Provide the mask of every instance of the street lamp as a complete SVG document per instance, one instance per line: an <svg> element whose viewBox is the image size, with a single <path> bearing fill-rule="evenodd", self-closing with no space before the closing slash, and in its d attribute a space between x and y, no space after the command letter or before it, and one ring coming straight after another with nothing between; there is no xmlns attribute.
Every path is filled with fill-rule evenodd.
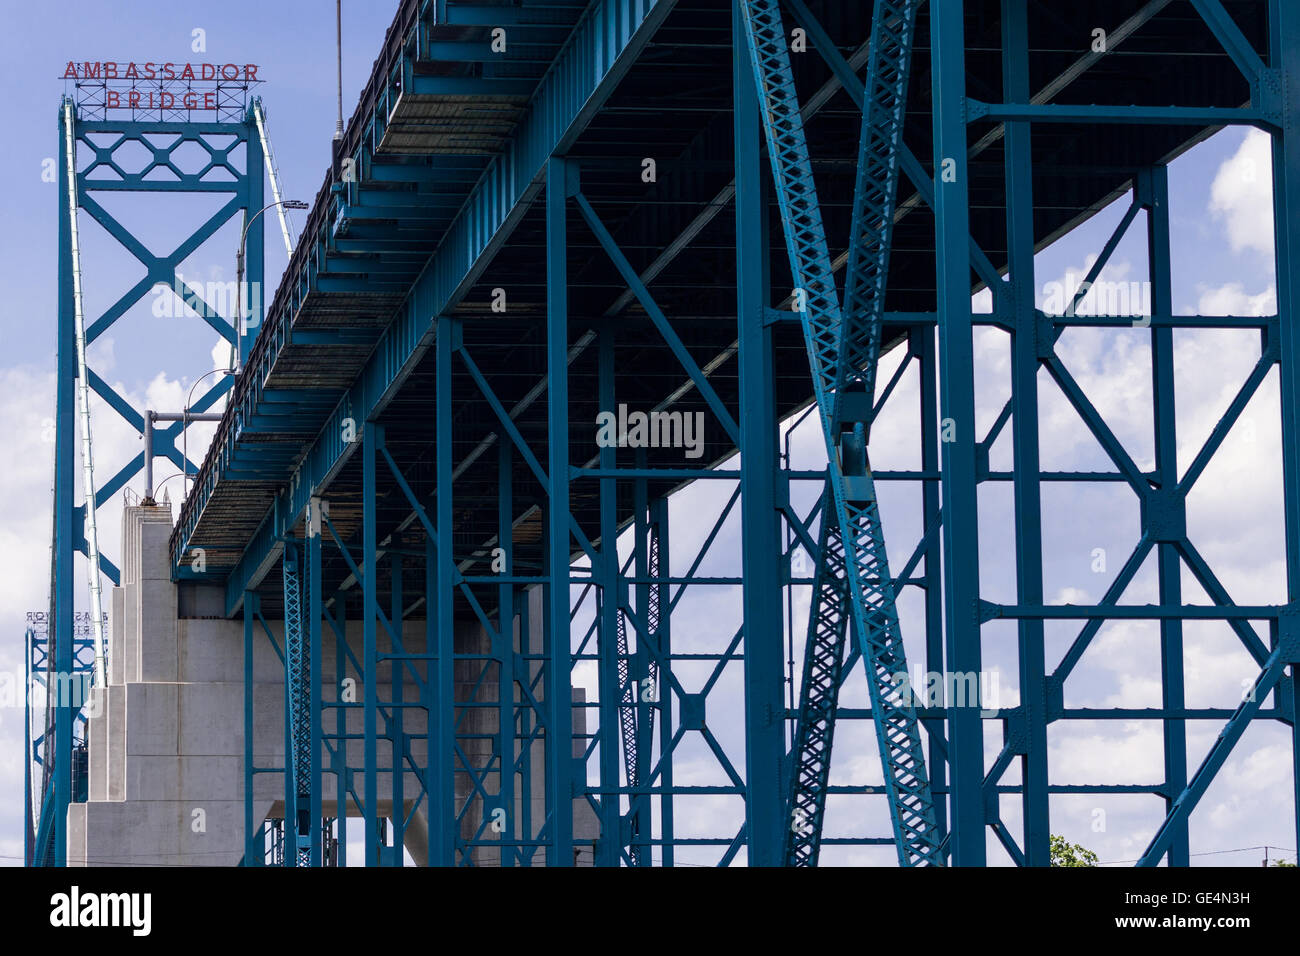
<svg viewBox="0 0 1300 956"><path fill-rule="evenodd" d="M217 368L202 375L192 384L182 411L178 413L162 413L151 409L146 411L143 437L145 442L144 461L145 489L141 504L155 504L154 495L156 488L153 482L153 435L155 423L159 421L180 421L183 447L182 452L182 472L177 474L185 477L183 496L188 494L188 423L196 421L219 422L223 416L218 413L190 413L193 391L201 381L213 374L232 375L234 370L226 368Z"/></svg>
<svg viewBox="0 0 1300 956"><path fill-rule="evenodd" d="M242 318L241 311L246 239L249 231L256 219L269 209L283 205L286 209L306 210L310 207L306 202L298 200L281 200L265 206L249 218L243 229L237 253L237 277L235 295L235 319L236 341L232 350L230 370L234 371L237 366L237 359L242 341Z"/></svg>
<svg viewBox="0 0 1300 956"><path fill-rule="evenodd" d="M183 474L188 475L188 459L187 444L188 432L187 428L189 421L196 420L190 413L192 402L193 393L198 384L210 375L217 374L229 375L233 374L233 370L217 368L201 376L192 384L182 411L182 436L183 448L182 452L183 468ZM184 494L188 495L188 477L183 483ZM233 388L226 398L228 403L233 395ZM217 419L221 419L218 414Z"/></svg>

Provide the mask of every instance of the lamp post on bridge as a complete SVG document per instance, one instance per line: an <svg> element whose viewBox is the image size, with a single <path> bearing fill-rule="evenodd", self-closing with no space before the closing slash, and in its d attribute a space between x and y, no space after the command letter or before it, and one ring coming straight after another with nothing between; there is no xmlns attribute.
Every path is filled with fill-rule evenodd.
<svg viewBox="0 0 1300 956"><path fill-rule="evenodd" d="M280 206L294 210L305 210L310 207L306 202L299 200L278 200L263 207L249 218L242 231L236 259L237 273L235 296L235 320L236 340L231 354L230 371L238 370L243 333L242 300L242 289L245 259L245 249L248 232L258 217L268 210Z"/></svg>

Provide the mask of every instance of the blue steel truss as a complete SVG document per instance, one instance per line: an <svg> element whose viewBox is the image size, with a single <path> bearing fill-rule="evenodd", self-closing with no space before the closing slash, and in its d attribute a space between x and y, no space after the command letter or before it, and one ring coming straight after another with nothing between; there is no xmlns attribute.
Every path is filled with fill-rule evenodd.
<svg viewBox="0 0 1300 956"><path fill-rule="evenodd" d="M70 674L75 667L73 629L74 595L79 587L73 556L88 553L84 529L87 507L99 509L144 469L144 450L76 505L74 490L78 468L74 414L77 371L68 196L65 115L73 116L77 208L86 212L145 268L145 275L99 316L86 316L86 345L108 331L160 284L175 290L187 309L232 344L236 338L232 317L222 313L177 274L177 267L242 210L246 218L262 207L264 178L261 146L251 112L240 123L86 120L77 116L75 102L70 114L60 109L59 306L55 435L56 449L50 615L50 653L55 674ZM168 254L151 251L147 237L137 237L94 198L96 192L229 194L231 198ZM73 707L62 705L52 707L52 740L39 797L41 819L34 859L61 864L67 860L67 805L72 801ZM153 453L192 475L200 467L184 457L177 443L183 422L146 431L144 414L88 367L88 385L105 404L143 436L152 434ZM263 284L263 237L260 227L248 233L246 279L251 289ZM195 400L189 411L205 412L230 390L230 378L221 377ZM258 303L247 315L248 332L239 346L243 355L260 327L261 309ZM149 157L138 169L126 163L118 154L128 144ZM121 584L118 566L100 554L102 572L113 584ZM198 147L203 157L197 168L176 154L184 147Z"/></svg>
<svg viewBox="0 0 1300 956"><path fill-rule="evenodd" d="M44 794L55 762L53 756L55 707L49 705L52 693L71 693L72 719L71 792L75 799L85 799L87 768L80 757L84 757L86 744L85 721L94 663L93 628L89 612L74 613L73 660L71 672L56 673L49 635L48 618L45 612L29 612L25 641L26 686L31 693L38 686L42 688L46 706L42 714L33 714L31 698L26 701L25 722L27 739L25 773L25 865L52 865L54 815L52 801L34 802L34 797ZM32 723L39 716L40 724Z"/></svg>
<svg viewBox="0 0 1300 956"><path fill-rule="evenodd" d="M1300 82L1300 11L1268 0L1265 50L1214 0L1192 0L1206 30L1251 90L1249 106L1182 95L1176 106L1079 105L1063 94L1101 58L1086 52L1039 90L1031 87L1028 0L879 0L868 34L831 37L846 22L836 4L786 0L816 52L797 62L776 0L681 4L665 0L593 0L581 8L530 0L508 7L404 0L171 540L178 577L197 576L185 558L198 547L245 627L245 863L346 864L349 815L360 818L366 864L401 865L404 851L433 865L807 865L840 850L892 846L902 865L984 865L994 839L1017 865L1047 865L1053 795L1141 793L1165 803L1143 863L1188 863L1188 817L1252 720L1282 721L1296 746L1294 595L1300 591L1300 448L1296 441L1296 331L1278 317L1174 316L1164 158L1209 126L1252 124L1273 137L1279 314L1294 312L1300 200ZM1035 307L1034 252L1042 242L1030 133L1113 124L1187 128L1106 186L1132 191L1132 206L1085 281L1093 282L1139 214L1148 222L1156 466L1135 464L1054 349L1065 328L1131 327L1131 316L1048 315ZM1237 606L1187 536L1184 500L1272 368L1281 373L1288 604ZM674 183L614 189L629 86L664 83L656 37L699 28L699 16L728 36L729 114L685 147ZM1139 542L1103 597L1090 606L1045 604L1041 486L1047 481L1123 484L1141 503ZM1171 340L1176 328L1225 328L1261 335L1260 361L1189 468L1177 473ZM632 349L647 349L681 384L655 401L708 414L710 458L687 467L583 440L588 410L614 408L640 385L625 360ZM1015 620L1021 703L989 716L976 701L916 704L897 685L907 668L895 604L903 587L922 593L927 671L980 674L983 624ZM1052 783L1048 770L1048 727L1077 719L1158 719L1166 752L1159 780L1141 785ZM1160 621L1162 706L1108 711L1066 706L1065 683L1106 620ZM1238 709L1188 708L1183 695L1182 621L1225 620L1260 668L1254 692ZM1106 472L1045 471L1039 459L1038 379L1050 376L1116 467ZM1000 604L980 595L978 487L999 481L1014 487L1016 599ZM735 326L715 354L675 287L693 281L702 300L718 280L683 267L693 240L730 243L734 210ZM872 471L865 454L872 423L909 370L918 372L920 467ZM254 766L253 647L265 638L287 670L284 766ZM1011 333L1012 399L982 436L975 430L975 325ZM895 225L931 215L933 304L886 310L887 280L915 250L894 241ZM924 529L896 576L886 561L875 489L888 481L919 489ZM836 730L854 720L874 728L885 783L839 782L831 771ZM639 234L627 208L686 205L674 189L725 155L732 177L690 198L700 210L667 233ZM689 482L735 491L693 531L694 553L671 552L668 493ZM776 453L780 419L814 402L829 466L800 470ZM968 96L967 36L976 8L996 19L1002 58L978 88L1003 91L1001 104ZM854 105L859 140L819 167L821 110L839 96ZM712 622L705 648L685 609L708 588L739 590L740 626ZM781 623L782 599L809 585L815 596L801 661ZM774 308L771 208L779 209L796 309ZM736 516L742 544L740 575L700 571ZM1188 774L1187 721L1227 722L1199 769ZM254 782L283 774L284 818L254 820ZM1159 604L1120 603L1149 554L1160 564ZM1049 671L1043 648L1046 621L1081 621L1066 657ZM927 83L909 82L913 37L929 37L929 104L906 101ZM1168 6L1152 0L1109 31L1112 51ZM499 284L526 315L484 318L481 302ZM494 118L427 120L470 93ZM919 159L905 142L928 104L933 149ZM981 161L1006 187L977 186L984 221L974 222L971 169ZM795 576L782 528L815 560L812 577ZM870 707L844 706L839 694L865 670ZM988 450L1010 429L1013 469L991 469ZM1212 604L1184 604L1178 580L1187 567ZM700 800L728 808L708 832L691 826ZM991 292L992 314L971 314L972 275ZM854 808L852 833L828 824L832 800ZM888 836L862 832L881 801L891 812ZM491 50L487 31L502 25L518 60ZM1021 801L1022 834L1002 822L1002 800ZM884 349L903 351L890 380L876 381ZM985 767L986 719L1001 736L996 759ZM722 695L729 681L743 692L743 714ZM321 633L334 636L335 660L321 662ZM593 312L592 287L616 289Z"/></svg>
<svg viewBox="0 0 1300 956"><path fill-rule="evenodd" d="M848 610L853 632L862 645L900 865L943 865L941 842L915 708L895 677L907 669L873 482L866 460L865 433L870 418L881 330L893 203L916 3L877 3L872 34L849 263L847 313L841 311L792 71L786 33L777 0L754 0L741 4L756 81L762 96L764 128L790 260L828 457L828 505L834 504L834 521L826 508L809 633L810 645L792 791L787 857L790 863L816 863L832 738L830 731Z"/></svg>
<svg viewBox="0 0 1300 956"><path fill-rule="evenodd" d="M646 651L645 642L639 642L636 652L630 652L626 621L628 612L619 607L615 610L617 639L617 679L619 691L619 719L624 759L624 782L631 796L626 816L626 831L621 838L627 849L627 862L633 866L648 866L652 863L648 844L644 843L648 822L647 800L636 793L648 774L658 700L658 660ZM645 607L645 628L650 641L657 642L659 638L661 586L642 585L639 594L639 606ZM660 521L650 527L646 560L646 574L651 581L660 578ZM611 587L616 591L619 586L617 579Z"/></svg>
<svg viewBox="0 0 1300 956"><path fill-rule="evenodd" d="M283 578L286 693L288 704L287 766L285 799L286 819L293 821L294 852L286 855L286 865L308 866L313 864L313 837L319 828L312 826L313 744L317 742L312 728L317 719L313 701L310 635L305 628L309 622L303 557L297 542L289 541L285 545L282 569Z"/></svg>
<svg viewBox="0 0 1300 956"><path fill-rule="evenodd" d="M1017 338L1018 362L1042 362L1113 452L1117 445L1060 364L1041 348L1045 320L1056 337L1075 315L1047 319L1032 309L1032 223L1026 224L1026 128L1032 120L1271 124L1266 96L1246 110L986 104L963 97L961 4L940 4L930 15L935 100L936 163L955 157L958 188L940 188L900 139L915 3L881 4L867 58L867 83L856 79L864 59L849 60L828 39L805 4L791 0L790 8L863 116L843 309L820 224L801 112L774 3L740 3L736 36L752 44L755 59L743 69L737 61L735 141L766 133L797 284L809 299L801 318L831 466L821 505L806 517L782 502L781 513L816 561L817 594L788 772L780 724L771 721L773 660L740 650L741 633L716 664L743 658L746 671L746 773L728 764L731 785L705 789L745 799L746 823L733 837L680 839L674 835L674 799L693 791L673 784L671 756L686 732L699 732L726 762L704 719L704 695L688 692L674 676L668 617L659 616L689 586L724 582L695 575L702 552L673 596L667 569L656 569L647 479L730 479L729 475L622 466L604 451L595 467L574 468L562 435L567 431L567 369L575 350L566 331L567 211L573 206L726 433L748 450L739 474L746 542L775 541L775 526L754 499L779 500L762 460L776 466L765 424L772 382L764 383L762 351L772 346L763 270L750 237L762 235L756 150L736 150L738 284L743 392L739 420L713 388L584 192L578 165L537 151L541 143L554 155L569 144L671 5L595 3L533 97L508 145L510 159L490 163L355 382L327 418L275 507L227 578L229 607L256 597L256 585L276 544L361 445L365 488L361 559L345 558L362 589L366 635L357 671L368 676L379 665L374 649L377 627L395 637L400 601L389 615L379 609L376 483L384 464L425 532L427 595L456 595L492 636L487 657L458 653L453 601L428 598L439 609L423 652L396 655L433 661L428 681L430 766L452 767L471 777L468 796L456 793L445 768L418 794L442 825L429 825L429 861L471 865L498 848L501 864L526 863L543 850L547 863L571 862L574 820L567 794L583 795L605 836L595 842L594 861L601 865L671 863L683 847L724 847L723 864L745 847L753 864L815 862L821 844L894 844L902 862L983 862L987 826L1015 862L1046 863L1048 787L1045 772L1045 725L1072 716L1059 705L1059 687L1105 615L1132 616L1113 602L1145 552L1135 555L1054 676L1041 667L1033 414L1016 415L1017 474L993 476L975 463L1010 420L1006 413L980 443L974 440L971 385L970 269L993 290L995 313L991 321L1007 327L1014 312L1034 334ZM922 472L878 473L876 481L942 475L925 485L926 533L897 581L911 582L924 558L927 664L979 671L978 621L943 608L981 607L980 620L1017 616L1026 686L1044 688L1001 716L1007 743L989 775L983 772L979 709L912 708L893 693L893 675L905 669L864 444L877 407L875 371L883 326L906 328L907 359L885 387L884 402L909 364L932 389L942 382L940 406L922 396ZM482 273L545 180L550 439L544 464L464 342L462 320L447 314ZM454 529L453 484L463 465L449 451L453 436L451 380L457 355L499 427L499 545L512 555L511 460L518 456L548 496L548 564L539 576L511 572L508 579L466 574L441 545ZM833 731L838 720L872 719L878 728L895 826L893 838L822 838L822 810L827 794L872 792L827 783ZM967 123L1004 120L1010 152L1007 203L1013 243L1006 280L969 235L963 150L948 146ZM428 511L374 423L424 349L436 350L437 507ZM891 225L903 170L916 192L907 209L919 203L936 210L939 313L884 313ZM979 600L974 557L974 487L981 480L1015 480L1021 606L995 607ZM473 767L458 735L452 671L478 659L478 684L496 682L500 717L488 763ZM354 147L360 182L331 198L336 222L363 217L365 180L412 179L413 172L379 163L386 116L398 116L402 83L384 85L372 118ZM550 735L570 721L569 669L592 661L600 674L596 729L575 739L599 781L587 789L569 773L569 746ZM367 826L368 862L393 862L374 811L378 766L373 743L382 721L391 737L403 705L365 693L365 793L355 793ZM511 653L498 623L524 611L517 588L536 584L548 589L542 653ZM780 578L746 545L745 645L765 634ZM605 51L606 69L574 80L579 96L558 97L557 79L601 41L600 25L619 19L634 26ZM632 576L611 547L619 514L611 507L615 487L631 482L642 497L636 507ZM1002 6L1009 101L1023 87L1024 6L1008 0ZM601 490L601 532L590 540L564 505L572 478L596 481ZM837 707L838 689L859 657L867 661L873 708L867 713ZM388 75L412 77L407 62L458 48L420 32L393 59ZM1026 807L1024 850L1000 821L992 794L1020 793ZM1197 4L1234 58L1250 67L1249 48L1214 3ZM555 636L568 632L587 595L598 597L590 626L567 654ZM545 817L493 795L545 784ZM602 407L613 395L613 334L600 339ZM1205 773L1168 800L1176 831ZM921 724L946 802L936 806L926 780ZM1159 177L1136 171L1141 197L1134 207L1159 211L1161 197L1148 191ZM1280 638L1266 663L1261 689L1277 679L1278 664L1294 651ZM174 545L180 554L198 527L202 506L190 509ZM217 470L236 466L238 432L209 461ZM1230 731L1209 760L1219 764L1235 729L1259 710L1231 716ZM362 441L340 441L348 417L368 422ZM324 254L381 247L337 237ZM1025 784L1000 785L1000 776L1018 756ZM499 584L495 616L472 585ZM1166 744L1181 740L1179 713L1166 713ZM246 392L245 424L261 414L257 389ZM939 442L940 416L958 424L956 441ZM559 599L565 580L583 591L576 606ZM350 776L335 747L329 762L345 787ZM1264 373L1254 376L1225 422L1238 414ZM291 286L293 296L325 288L316 278ZM1173 684L1175 646L1166 641L1166 682ZM1169 618L1195 611L1162 606L1143 613ZM1176 323L1163 312L1151 321L1160 337ZM489 833L490 811L504 810L504 830ZM589 569L556 576L576 554ZM1020 409L1033 410L1021 370ZM545 743L542 765L531 759L531 744ZM664 699L641 696L647 677ZM273 349L289 344L282 332L267 338ZM822 512L820 541L806 530ZM1128 20L1116 34L1122 39L1141 25ZM934 555L940 536L946 546L942 564Z"/></svg>

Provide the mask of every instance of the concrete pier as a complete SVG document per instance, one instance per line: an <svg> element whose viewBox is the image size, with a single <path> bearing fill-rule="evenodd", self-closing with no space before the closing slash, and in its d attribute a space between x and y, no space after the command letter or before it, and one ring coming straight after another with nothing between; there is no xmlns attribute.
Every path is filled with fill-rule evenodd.
<svg viewBox="0 0 1300 956"><path fill-rule="evenodd" d="M88 707L89 801L69 805L69 866L239 865L244 853L244 622L219 617L223 597L218 589L171 581L167 545L173 524L168 506L134 506L124 510L122 586L112 590L108 650L108 685L93 689ZM279 768L285 764L285 665L259 624L253 643L254 766ZM458 745L477 774L492 761L492 735L497 732L498 709L477 705L458 712ZM427 821L418 773L408 768L401 781L406 850L418 866L427 862ZM284 816L284 774L270 771L254 777L254 824ZM495 703L497 682L477 680L482 661L456 661L456 700ZM362 792L362 709L346 709L346 758L357 794ZM378 748L378 804L381 817L395 814L391 740L381 736ZM412 763L426 766L425 711L407 706L402 720ZM533 743L532 764L539 769L530 792L512 794L516 819L528 799L535 821L545 818L542 786L543 744ZM332 628L324 627L321 701L339 700L335 663L339 649ZM326 746L321 756L323 814L339 817L336 758ZM457 653L484 653L490 644L479 622L459 622L456 635ZM541 590L528 592L530 631L525 652L540 652ZM482 839L482 800L472 800L461 827L461 839ZM589 842L596 822L586 801L575 801L575 833ZM574 757L580 757L585 714L581 689L574 696ZM407 619L402 636L407 648L423 646L425 621ZM355 620L344 628L351 655L362 661L362 626ZM457 807L473 796L469 771L456 774ZM379 670L379 701L392 700L391 667ZM420 683L408 674L401 687L405 701L420 699ZM475 861L496 863L497 850L487 846L474 851ZM335 733L338 709L324 709L325 733ZM274 642L283 649L283 623L267 621ZM377 641L381 656L392 649L382 626ZM360 702L363 683L353 667L348 667ZM495 772L489 772L481 785L490 792L497 786ZM346 815L359 818L359 808L348 798ZM516 649L523 642L515 619ZM423 678L423 662L413 668Z"/></svg>

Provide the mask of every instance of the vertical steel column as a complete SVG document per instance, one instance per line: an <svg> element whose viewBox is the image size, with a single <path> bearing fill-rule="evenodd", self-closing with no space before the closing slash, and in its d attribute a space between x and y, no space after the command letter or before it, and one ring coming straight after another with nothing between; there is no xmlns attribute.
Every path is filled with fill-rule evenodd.
<svg viewBox="0 0 1300 956"><path fill-rule="evenodd" d="M254 761L255 757L254 738L254 689L253 638L254 624L259 596L254 592L245 590L243 604L243 655L243 732L244 739L243 760L244 811L244 866L258 866L264 863L264 849L259 838L263 832L261 821L254 821Z"/></svg>
<svg viewBox="0 0 1300 956"><path fill-rule="evenodd" d="M941 437L944 565L946 668L951 673L974 674L978 686L981 664L979 616L978 529L976 472L967 143L965 112L964 0L930 4L934 130L935 205L937 262L936 279L939 332ZM984 866L986 861L986 839L984 830L982 722L978 706L948 701L948 746L952 779L950 848L953 866Z"/></svg>
<svg viewBox="0 0 1300 956"><path fill-rule="evenodd" d="M404 862L405 813L404 785L406 737L404 729L404 683L406 675L405 644L403 640L393 640L390 644L391 655L389 665L393 706L388 723L392 758L392 823L394 858L393 866L401 866ZM404 615L403 606L404 600L402 588L403 562L401 552L395 548L390 553L392 581L390 592L390 622L398 638L404 637L402 620Z"/></svg>
<svg viewBox="0 0 1300 956"><path fill-rule="evenodd" d="M1014 310L1012 341L1012 420L1017 587L1017 602L1022 605L1043 605L1043 561L1039 446L1038 357L1039 340L1035 307L1035 289L1031 126L1028 121L1006 122L1005 177L1009 272L1009 302ZM1018 623L1019 681L1024 728L1024 750L1021 754L1024 859L1029 866L1050 866L1050 811L1048 793L1044 627L1041 619L1022 618ZM1008 103L1029 103L1027 0L1002 0L1002 61L1004 97Z"/></svg>
<svg viewBox="0 0 1300 956"><path fill-rule="evenodd" d="M455 701L454 658L455 636L454 594L457 572L454 553L453 478L453 407L452 372L453 356L459 345L460 325L450 316L438 316L435 350L435 398L436 512L437 550L435 595L437 616L435 678L432 699L434 710L429 748L430 782L430 866L452 866L456 864L457 830L455 796Z"/></svg>
<svg viewBox="0 0 1300 956"><path fill-rule="evenodd" d="M769 304L766 198L761 167L761 136L758 97L747 51L743 18L737 0L733 4L733 108L740 399L742 551L746 751L746 814L749 866L781 866L785 820L782 771L785 755L780 558L782 553L776 503L777 446L771 332L766 320Z"/></svg>
<svg viewBox="0 0 1300 956"><path fill-rule="evenodd" d="M1173 329L1168 327L1152 328L1152 382L1155 467L1160 489L1159 507L1182 510L1182 500L1170 494L1178 484ZM1167 167L1160 166L1140 171L1137 188L1147 212L1148 264L1152 288L1151 307L1153 316L1173 314ZM1179 712L1185 709L1182 620L1168 616L1160 621L1161 640L1162 706L1167 711ZM1188 781L1185 720L1165 717L1163 728L1166 816L1172 811L1174 800L1183 793ZM1157 546L1160 604L1172 610L1182 605L1181 562L1175 541L1160 540ZM1168 852L1169 866L1190 866L1189 828L1185 816L1175 824ZM1156 501L1149 501L1147 508L1156 507Z"/></svg>
<svg viewBox="0 0 1300 956"><path fill-rule="evenodd" d="M938 399L938 369L936 331L932 326L913 327L910 333L911 345L917 356L919 378L920 456L922 472L934 474L940 471L940 437ZM924 603L926 673L942 673L944 657L943 575L939 539L937 534L928 546L925 555L925 580ZM927 732L927 763L935 793L942 793L947 784L948 763L944 740L944 722L941 718L921 721ZM939 482L926 480L921 487L923 529L927 531L942 520ZM948 807L944 800L935 798L936 825L941 835L948 834Z"/></svg>
<svg viewBox="0 0 1300 956"><path fill-rule="evenodd" d="M1276 274L1281 353L1280 368L1283 467L1287 573L1287 601L1300 600L1300 414L1300 384L1296 378L1300 368L1300 331L1295 320L1300 311L1300 120L1296 108L1300 101L1300 6L1285 0L1269 0L1269 67L1281 71L1282 101L1291 107L1283 112L1281 131L1272 136L1272 160ZM1300 721L1292 724L1295 839L1300 847ZM1300 665L1292 664L1290 677L1292 700L1300 704Z"/></svg>
<svg viewBox="0 0 1300 956"><path fill-rule="evenodd" d="M527 695L520 693L523 703L518 712L519 766L518 764L520 801L516 831L522 840L529 841L517 848L520 865L532 865L538 847L532 843L539 836L533 814L534 772L533 759L535 724L538 718L537 712L527 705ZM520 678L521 687L533 688L534 666L531 638L532 617L530 613L530 599L519 601L520 658L523 663Z"/></svg>
<svg viewBox="0 0 1300 956"><path fill-rule="evenodd" d="M284 851L285 841L294 829L292 823L286 824L286 820L292 820L294 806L292 769L294 748L293 741L293 705L288 678L288 653L287 626L281 635L285 637L283 652L280 658L281 666L285 668L284 692L282 696L282 734L283 760L279 768L282 790L282 802L281 817L269 820L271 827L277 827L277 851L273 866L293 866L296 855L292 847L287 855ZM263 628L268 627L263 619Z"/></svg>
<svg viewBox="0 0 1300 956"><path fill-rule="evenodd" d="M365 866L380 866L380 840L377 807L377 695L378 691L376 634L377 602L376 521L376 447L382 440L382 426L369 420L365 425L363 437L363 721L363 814L365 835Z"/></svg>
<svg viewBox="0 0 1300 956"><path fill-rule="evenodd" d="M659 711L660 763L659 781L663 791L660 800L660 827L662 843L662 866L674 866L675 838L672 749L675 731L673 717L672 694L664 689L670 685L666 675L672 667L671 618L671 590L669 584L655 583L650 586L657 590L659 613L655 635L659 657L657 702L652 706ZM650 506L650 533L655 542L658 557L656 571L659 579L664 582L671 577L668 499L660 496ZM651 835L651 826L648 817L642 825L648 845ZM647 766L653 766L649 759L651 750L646 747Z"/></svg>
<svg viewBox="0 0 1300 956"><path fill-rule="evenodd" d="M290 598L291 578L290 566L294 544L286 541L281 555L283 639L283 710L284 714L283 733L283 768L281 777L283 805L284 837L291 844L277 865L292 867L297 865L296 841L295 757L296 695L293 681L297 642L294 632L294 618L298 616L296 605ZM297 574L295 564L292 574Z"/></svg>
<svg viewBox="0 0 1300 956"><path fill-rule="evenodd" d="M23 800L24 853L23 866L29 867L34 865L35 848L34 841L32 770L33 766L33 751L31 729L31 693L24 693L24 789ZM32 665L35 637L33 629L29 626L24 633L24 689L33 687ZM47 642L48 638L48 619L47 621Z"/></svg>
<svg viewBox="0 0 1300 956"><path fill-rule="evenodd" d="M306 679L307 688L307 736L309 751L307 766L309 796L307 809L310 819L309 864L315 868L323 864L322 801L322 701L321 682L322 600L321 587L322 501L313 496L309 501L305 546L307 593L305 607L307 618L304 636L308 643Z"/></svg>
<svg viewBox="0 0 1300 956"><path fill-rule="evenodd" d="M304 581L305 573L302 548L296 540L290 539L284 542L282 565L285 674L285 691L288 714L285 760L285 832L289 850L285 855L285 866L310 866L312 837L310 782L311 701L306 623L307 612L304 606Z"/></svg>
<svg viewBox="0 0 1300 956"><path fill-rule="evenodd" d="M617 466L617 447L606 444L599 449L599 466L606 474L599 479L600 569L593 568L600 580L597 635L599 714L599 804L600 834L597 846L595 865L603 867L619 867L621 843L619 779L619 723L618 630L621 613L619 606L620 584L617 523L617 480L611 474ZM609 322L598 329L598 410L617 412L614 372L614 333Z"/></svg>
<svg viewBox="0 0 1300 956"><path fill-rule="evenodd" d="M570 545L569 450L566 205L570 189L569 162L553 155L547 163L546 206L548 426L548 465L549 493L547 551L548 592L545 644L547 674L546 785L550 837L547 848L547 863L551 866L573 866L572 796L574 774L572 744L570 605Z"/></svg>
<svg viewBox="0 0 1300 956"><path fill-rule="evenodd" d="M344 706L344 682L347 677L347 602L344 592L338 592L333 607L335 640L335 745L331 754L331 768L335 775L336 797L336 813L337 867L347 867L347 828L349 791L352 785L351 774L347 759L348 707Z"/></svg>
<svg viewBox="0 0 1300 956"><path fill-rule="evenodd" d="M439 671L435 653L438 646L439 609L441 605L437 588L438 560L438 541L432 536L426 534L425 547L424 584L426 607L426 620L423 651L425 656L426 678L422 695L426 716L426 865L431 867L441 865L439 854L441 833L435 831L435 825L441 818L441 807L437 804L442 791L440 773L435 757L439 738L438 701L434 691ZM434 508L436 521L436 497L431 503Z"/></svg>
<svg viewBox="0 0 1300 956"><path fill-rule="evenodd" d="M247 309L241 301L239 312L245 316L245 332L241 337L238 329L234 329L239 353L239 368L244 367L261 326L268 305L264 278L265 218L263 215L248 231L245 247L244 276L246 293L236 289L236 295L247 294ZM247 174L244 179L245 199L244 228L249 218L265 207L265 157L251 104L246 117L246 132L245 141Z"/></svg>
<svg viewBox="0 0 1300 956"><path fill-rule="evenodd" d="M642 620L645 631L653 637L657 647L661 647L658 629L650 620L651 590L659 586L650 584L651 564L650 553L652 531L647 479L643 476L649 460L644 448L637 448L635 456L635 466L641 473L633 481L634 538L633 571L637 583L634 588L636 615ZM647 703L642 695L637 697L637 757L647 769L646 773L638 775L638 782L643 788L649 786L649 769L655 765L653 733L646 734L641 718L656 709L669 710L669 695L664 692L664 679L660 677L656 703ZM632 803L638 824L637 835L639 845L634 860L637 866L651 866L654 861L651 843L653 832L649 797L633 796ZM648 644L638 633L635 668L629 660L629 678L634 687L640 675L649 673L653 654ZM665 791L660 798L661 818L665 823L662 835L664 841L662 857L664 867L671 865L671 795ZM671 787L671 758L663 759L663 774L659 782L665 788ZM666 752L661 745L659 757L664 758ZM665 660L660 673L668 666ZM666 605L661 602L658 606L662 610Z"/></svg>
<svg viewBox="0 0 1300 956"><path fill-rule="evenodd" d="M656 714L667 706L671 696L664 693L664 672L669 666L667 662L661 665L650 649L650 641L638 638L637 650L634 656L635 666L630 668L630 673L641 679L642 687L653 686L653 694L640 693L636 708L636 757L638 785L644 790L648 787L655 762L653 758ZM666 621L665 613L670 607L668 586L657 582L664 577L658 527L651 527L648 542L647 560L648 578L654 581L645 591L644 616L645 631L658 646L661 622ZM632 810L636 818L637 864L643 866L652 866L652 841L653 831L649 796L643 793L634 798Z"/></svg>
<svg viewBox="0 0 1300 956"><path fill-rule="evenodd" d="M504 817L502 821L500 861L502 868L516 863L514 802L515 790L514 644L514 584L506 579L498 586L498 624L500 633L497 650L498 662L498 722L497 745L500 762L499 798ZM508 579L515 574L513 547L513 465L512 442L502 439L498 441L498 544L504 559L502 572ZM526 791L520 796L525 800L531 799L531 794Z"/></svg>
<svg viewBox="0 0 1300 956"><path fill-rule="evenodd" d="M58 675L71 675L73 666L74 554L75 549L73 487L77 461L75 441L75 385L77 374L70 221L67 206L68 190L65 110L60 109L59 215L58 224L59 249L58 344L56 399L56 427L52 604L54 614L47 627L47 653L52 657L55 679L46 694L59 686ZM68 804L71 798L72 701L59 694L53 700L55 706L52 779L53 812L53 865L66 866ZM46 847L37 846L36 853L41 862ZM87 498L87 507L94 507L93 494ZM43 793L42 808L49 797ZM77 142L74 127L73 148Z"/></svg>

